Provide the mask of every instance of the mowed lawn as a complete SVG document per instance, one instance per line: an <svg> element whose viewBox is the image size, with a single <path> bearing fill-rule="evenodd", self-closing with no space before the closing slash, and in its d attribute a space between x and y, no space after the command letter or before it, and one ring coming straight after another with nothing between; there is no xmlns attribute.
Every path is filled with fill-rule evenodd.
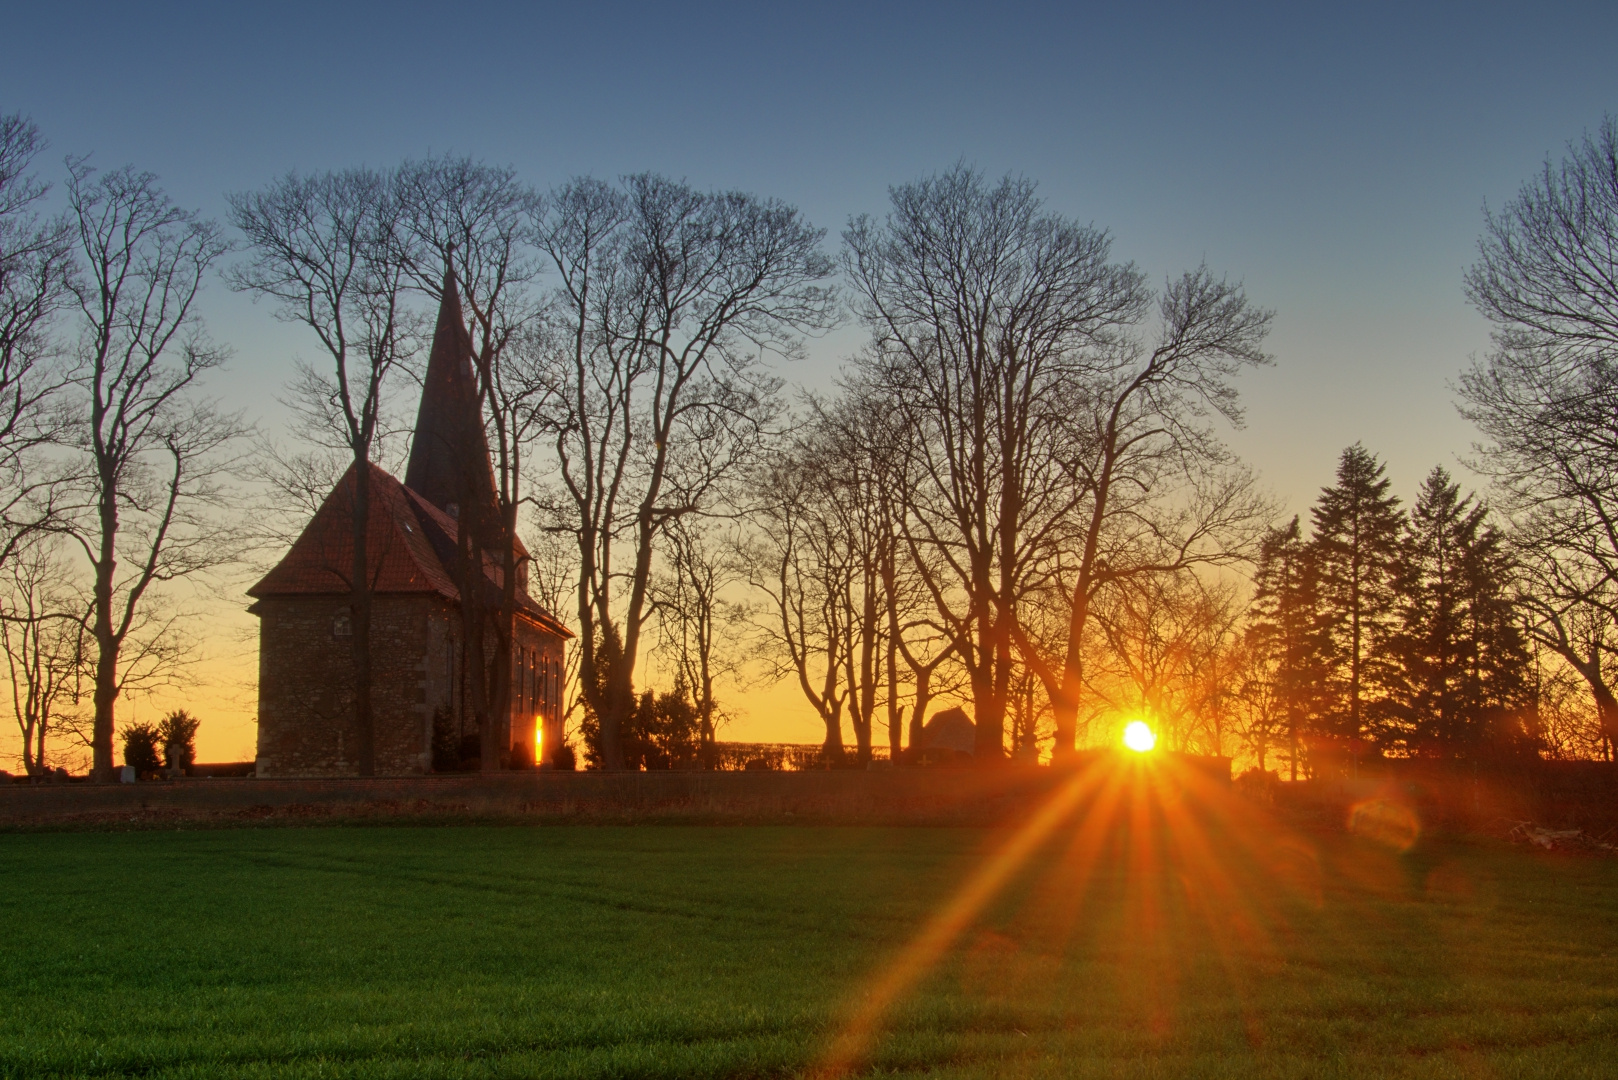
<svg viewBox="0 0 1618 1080"><path fill-rule="evenodd" d="M1424 842L1405 855L1350 837L1306 837L1259 825L1177 826L1161 821L1088 829L1064 826L952 937L938 959L904 950L1008 839L982 829L825 827L336 827L0 835L0 1076L281 1077L755 1076L826 1072L828 1048L901 955L926 959L851 1064L861 1073L951 1076L1611 1077L1618 1074L1618 860L1536 854L1481 842Z"/></svg>

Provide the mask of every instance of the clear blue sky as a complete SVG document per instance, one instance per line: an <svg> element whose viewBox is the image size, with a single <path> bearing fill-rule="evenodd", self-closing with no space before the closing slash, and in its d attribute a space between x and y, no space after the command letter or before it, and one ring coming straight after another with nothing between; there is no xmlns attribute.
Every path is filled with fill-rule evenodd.
<svg viewBox="0 0 1618 1080"><path fill-rule="evenodd" d="M574 174L660 170L705 186L741 187L795 202L834 238L850 214L882 211L887 187L966 159L991 173L1019 172L1037 180L1052 208L1114 230L1117 251L1159 278L1206 259L1279 313L1272 342L1278 365L1245 381L1250 426L1233 440L1292 510L1305 510L1344 445L1359 439L1384 457L1406 496L1433 463L1454 463L1471 439L1447 388L1469 357L1487 347L1486 326L1462 301L1459 278L1473 254L1484 204L1498 205L1551 156L1618 107L1618 5L1126 4L288 4L51 4L6 0L0 11L0 110L30 113L53 142L51 168L68 151L157 171L179 201L219 215L223 192L256 186L286 169L317 170L452 150L515 166L540 187ZM219 392L261 416L304 345L296 333L216 284L206 302L212 328L238 355ZM852 341L848 333L826 340L791 375L824 386Z"/></svg>
<svg viewBox="0 0 1618 1080"><path fill-rule="evenodd" d="M0 106L32 114L60 153L92 151L103 165L130 161L159 173L179 200L218 214L222 192L256 185L287 169L315 170L453 149L514 166L542 186L573 174L658 169L706 186L737 186L789 199L834 235L851 213L882 210L887 186L965 159L993 173L1016 171L1036 179L1053 208L1114 230L1117 251L1159 277L1201 260L1245 280L1257 301L1277 309L1276 368L1247 381L1251 426L1236 441L1280 495L1300 509L1329 476L1336 451L1357 438L1388 458L1405 492L1431 464L1463 452L1471 435L1454 415L1446 383L1487 338L1459 295L1486 201L1498 205L1551 154L1618 106L1618 5L1437 5L589 4L6 4ZM215 331L239 353L226 393L249 404L280 384L298 338L216 286L207 306ZM797 377L823 384L847 339L827 341Z"/></svg>

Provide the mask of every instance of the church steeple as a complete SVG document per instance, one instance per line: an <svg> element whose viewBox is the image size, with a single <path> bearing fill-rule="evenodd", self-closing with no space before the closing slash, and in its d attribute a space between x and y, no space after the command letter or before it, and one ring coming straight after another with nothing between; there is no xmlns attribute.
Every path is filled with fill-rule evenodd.
<svg viewBox="0 0 1618 1080"><path fill-rule="evenodd" d="M477 388L472 343L465 325L453 271L448 265L404 483L453 518L475 503L488 512L490 521L497 520L497 504L492 466Z"/></svg>

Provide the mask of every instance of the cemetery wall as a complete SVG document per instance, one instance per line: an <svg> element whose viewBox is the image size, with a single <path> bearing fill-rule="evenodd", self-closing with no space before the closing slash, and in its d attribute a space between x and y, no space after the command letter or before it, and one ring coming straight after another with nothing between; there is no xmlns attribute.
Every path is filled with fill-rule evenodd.
<svg viewBox="0 0 1618 1080"><path fill-rule="evenodd" d="M236 820L401 817L434 818L518 818L576 820L804 821L939 824L992 824L1020 816L1019 811L1042 798L1068 775L1047 769L1010 767L992 770L958 769L603 773L530 772L365 779L189 779L105 785L78 783L0 785L0 827Z"/></svg>

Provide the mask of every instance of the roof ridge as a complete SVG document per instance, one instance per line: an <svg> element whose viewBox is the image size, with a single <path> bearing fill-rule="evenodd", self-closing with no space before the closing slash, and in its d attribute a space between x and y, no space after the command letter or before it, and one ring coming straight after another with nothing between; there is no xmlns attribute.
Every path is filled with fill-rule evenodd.
<svg viewBox="0 0 1618 1080"><path fill-rule="evenodd" d="M411 506L400 496L404 485L374 462L367 462L370 485L370 503L367 526L367 560L374 593L436 593L457 601L460 593L428 540L403 517L413 516ZM353 545L350 515L358 463L351 464L278 564L247 591L253 597L310 594L342 594L351 591Z"/></svg>
<svg viewBox="0 0 1618 1080"><path fill-rule="evenodd" d="M459 523L418 492L372 462L367 462L371 485L367 543L373 594L436 594L458 604L462 595L451 567ZM279 563L247 591L254 598L295 595L342 595L350 592L349 575L352 564L352 535L349 514L357 465L350 465ZM518 614L564 637L575 636L560 620L538 602L518 583ZM486 552L483 574L486 588L498 596L503 565Z"/></svg>

